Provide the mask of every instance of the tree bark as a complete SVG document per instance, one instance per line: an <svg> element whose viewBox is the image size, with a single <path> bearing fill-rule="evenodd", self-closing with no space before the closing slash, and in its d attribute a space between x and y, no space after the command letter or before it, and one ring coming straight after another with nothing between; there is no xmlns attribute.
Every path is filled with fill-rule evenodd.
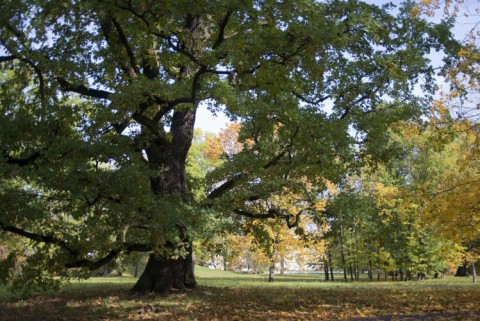
<svg viewBox="0 0 480 321"><path fill-rule="evenodd" d="M343 246L343 239L341 234L340 236L340 240L341 252L341 256L343 268L344 280L346 282L348 282L347 274L347 270L345 256Z"/></svg>
<svg viewBox="0 0 480 321"><path fill-rule="evenodd" d="M149 292L164 293L168 292L173 288L183 290L187 288L193 288L197 286L193 272L193 262L190 248L189 254L185 258L167 259L157 256L152 253L149 258L148 262L144 271L131 291L143 293Z"/></svg>
<svg viewBox="0 0 480 321"><path fill-rule="evenodd" d="M139 261L141 260L136 260L134 264L135 264L135 267L133 275L134 278L138 277L139 271L139 266L140 262Z"/></svg>
<svg viewBox="0 0 480 321"><path fill-rule="evenodd" d="M325 279L325 281L329 281L329 272L328 267L329 269L327 257L325 255L323 259L323 264Z"/></svg>
<svg viewBox="0 0 480 321"><path fill-rule="evenodd" d="M333 268L332 259L330 250L328 250L328 259L330 270L331 278L332 282L334 281L334 277Z"/></svg>
<svg viewBox="0 0 480 321"><path fill-rule="evenodd" d="M455 276L458 277L464 277L468 276L467 265L466 261L465 263L464 261L463 266L458 266Z"/></svg>
<svg viewBox="0 0 480 321"><path fill-rule="evenodd" d="M477 276L475 266L475 262L471 262L472 274L472 279L473 283L477 283Z"/></svg>
<svg viewBox="0 0 480 321"><path fill-rule="evenodd" d="M368 271L368 275L369 281L373 281L373 278L372 263L370 258L369 262Z"/></svg>
<svg viewBox="0 0 480 321"><path fill-rule="evenodd" d="M188 202L188 190L185 171L187 153L192 143L196 109L192 108L184 111L175 111L172 117L170 132L172 136L171 140L163 139L153 135L149 137L149 146L145 149L151 168L159 174L150 178L152 191L160 197L176 196L182 202ZM164 293L173 288L182 289L196 287L196 283L193 270L193 260L191 243L184 234L183 222L176 222L180 237L183 242L190 243L186 257L174 258L164 257L151 253L146 268L133 288L133 292L151 292ZM164 244L165 247L175 246L175 244Z"/></svg>
<svg viewBox="0 0 480 321"><path fill-rule="evenodd" d="M273 274L274 276L275 263L273 262L271 262L271 264L269 268L269 275L268 282L274 282L274 279Z"/></svg>

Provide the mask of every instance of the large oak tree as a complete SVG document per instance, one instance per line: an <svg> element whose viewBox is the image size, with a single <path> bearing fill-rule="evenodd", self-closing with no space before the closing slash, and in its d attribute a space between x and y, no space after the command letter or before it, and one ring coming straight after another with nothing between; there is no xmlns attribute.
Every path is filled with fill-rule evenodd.
<svg viewBox="0 0 480 321"><path fill-rule="evenodd" d="M325 179L334 181L358 162L384 157L386 151L379 148L385 139L384 130L391 122L421 115L427 96L415 97L415 89L421 88L427 95L433 91L435 71L426 55L433 50L444 51L447 64L459 48L451 38L448 23L433 25L411 14L409 5L395 9L367 4L360 1L258 1L58 0L2 1L0 16L0 225L3 239L16 235L29 241L28 254L20 275L15 274L13 267L20 253L14 252L1 264L6 275L27 287L45 285L62 277L85 275L123 254L138 251L152 252L146 269L135 287L137 291L165 291L173 287L195 286L190 244L193 233L202 227L206 211L219 210L252 218L274 217L284 219L289 226L295 225L301 213L292 215L280 208L265 208L257 204L285 187L302 193L302 178L307 177L320 188ZM192 140L197 108L202 103L243 122L240 139L249 142L241 152L231 157L209 179L208 193L202 202L195 201L186 183L185 162Z"/></svg>

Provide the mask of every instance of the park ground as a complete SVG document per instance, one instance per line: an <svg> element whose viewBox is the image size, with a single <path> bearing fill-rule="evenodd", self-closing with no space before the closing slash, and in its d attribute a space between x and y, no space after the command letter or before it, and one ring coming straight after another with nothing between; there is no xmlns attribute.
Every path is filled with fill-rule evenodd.
<svg viewBox="0 0 480 321"><path fill-rule="evenodd" d="M175 291L166 295L136 295L129 292L136 279L130 277L106 278L96 278L80 282L73 282L63 288L60 292L31 295L15 295L7 292L5 288L0 288L0 321L46 320L215 320L354 320L358 321L375 320L480 320L480 285L470 283L471 279L459 278L434 279L418 282L366 282L344 283L339 281L324 282L321 274L277 276L276 282L268 284L266 275L251 275L211 270L199 267L196 271L199 284L199 289L184 291Z"/></svg>

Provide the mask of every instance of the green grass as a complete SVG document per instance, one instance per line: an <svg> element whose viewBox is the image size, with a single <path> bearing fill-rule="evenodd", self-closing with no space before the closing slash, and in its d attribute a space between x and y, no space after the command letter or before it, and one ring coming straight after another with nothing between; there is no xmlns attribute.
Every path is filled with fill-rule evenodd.
<svg viewBox="0 0 480 321"><path fill-rule="evenodd" d="M294 274L274 275L275 282L268 282L268 275L264 274L254 274L238 273L229 271L215 270L199 266L194 268L196 277L200 285L220 287L248 287L252 286L269 287L302 287L325 288L370 288L374 287L379 288L408 288L453 287L478 287L478 285L472 283L471 278L465 278L447 277L444 279L428 279L420 282L414 281L405 282L388 280L386 281L368 281L365 277L359 281L351 282L343 282L343 275L335 275L335 281L325 281L323 273Z"/></svg>
<svg viewBox="0 0 480 321"><path fill-rule="evenodd" d="M413 281L406 282L394 281L376 281L370 282L365 279L355 282L343 282L343 275L337 275L334 282L324 280L324 275L320 273L275 275L275 282L268 282L268 275L264 274L254 274L240 273L229 271L216 270L196 265L195 270L196 279L200 286L217 287L221 288L240 287L249 287L276 288L280 287L303 288L321 288L325 289L336 288L348 288L352 289L371 288L391 288L395 289L408 288L464 288L466 289L479 286L472 283L471 278L462 278L448 277L444 279L429 279L421 282ZM73 281L63 286L61 291L81 292L85 292L97 290L108 291L127 290L135 285L136 279L128 276L122 277L96 277L80 281ZM0 300L17 299L25 298L24 295L11 293L6 286L0 286ZM37 295L42 293L35 293L32 295Z"/></svg>

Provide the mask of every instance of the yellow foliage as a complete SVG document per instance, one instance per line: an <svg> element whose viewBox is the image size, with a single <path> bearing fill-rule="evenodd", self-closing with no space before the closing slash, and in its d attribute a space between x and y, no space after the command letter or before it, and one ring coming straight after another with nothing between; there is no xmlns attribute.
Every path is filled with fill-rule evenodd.
<svg viewBox="0 0 480 321"><path fill-rule="evenodd" d="M204 154L207 159L214 160L219 160L222 155L226 154L231 156L239 152L243 149L243 145L238 141L239 133L241 126L239 123L232 123L225 128L221 130L217 136L211 137L206 137L206 144ZM247 141L247 145L249 144Z"/></svg>

